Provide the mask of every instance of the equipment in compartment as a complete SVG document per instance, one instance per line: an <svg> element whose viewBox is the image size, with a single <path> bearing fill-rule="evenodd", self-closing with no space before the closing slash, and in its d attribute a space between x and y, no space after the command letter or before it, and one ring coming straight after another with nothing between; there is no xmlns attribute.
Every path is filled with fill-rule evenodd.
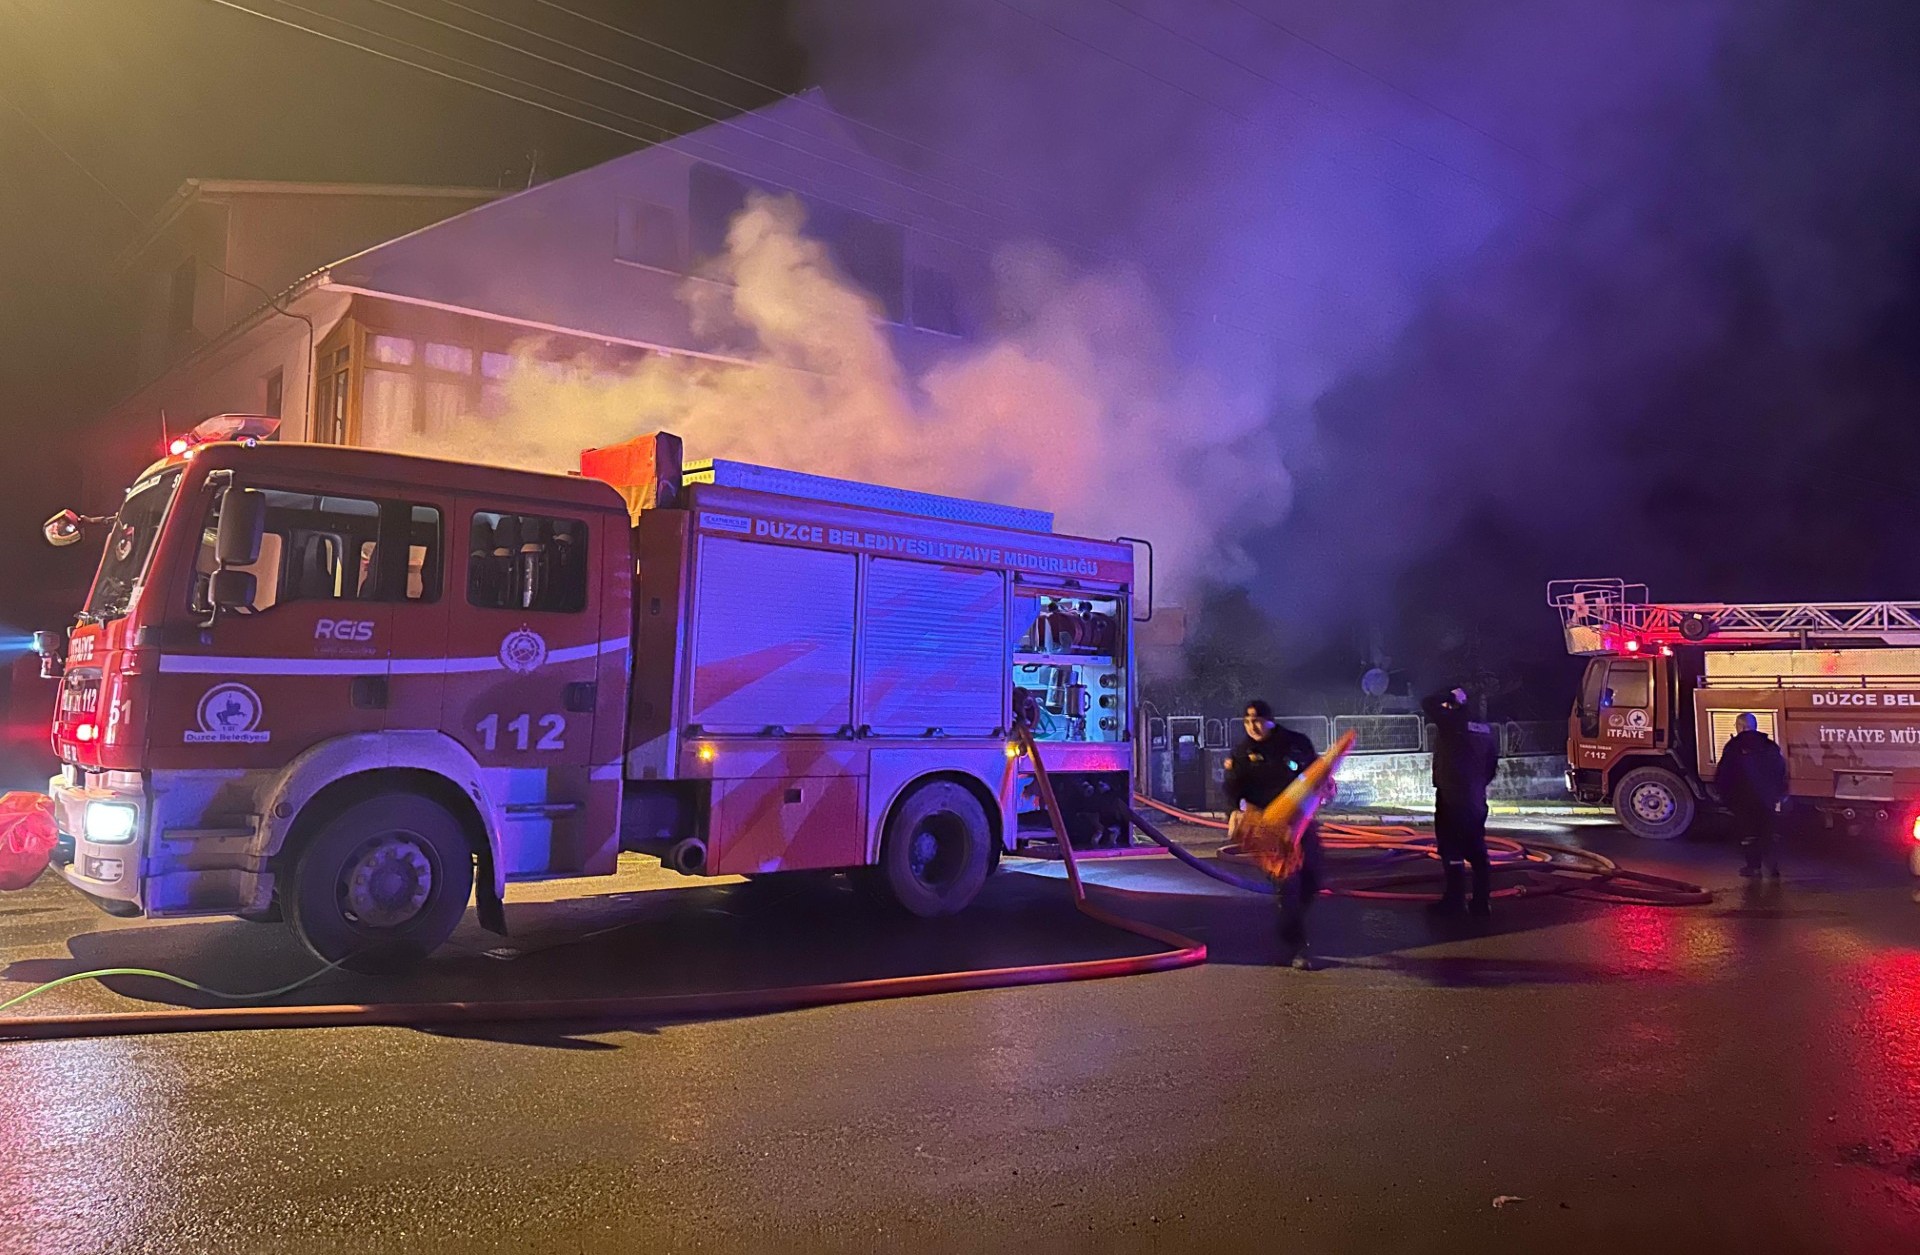
<svg viewBox="0 0 1920 1255"><path fill-rule="evenodd" d="M1018 604L1026 625L1016 650L1013 670L1016 704L1030 699L1035 714L1030 723L1037 740L1093 742L1118 741L1124 736L1125 679L1119 659L1123 654L1119 623L1123 604L1118 597L1061 593L1024 594Z"/></svg>

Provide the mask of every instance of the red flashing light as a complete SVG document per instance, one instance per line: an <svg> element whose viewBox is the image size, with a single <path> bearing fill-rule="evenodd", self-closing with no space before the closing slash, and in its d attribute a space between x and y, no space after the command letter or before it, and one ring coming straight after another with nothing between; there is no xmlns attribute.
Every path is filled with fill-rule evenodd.
<svg viewBox="0 0 1920 1255"><path fill-rule="evenodd" d="M1660 649L1661 656L1669 658L1674 657L1674 651L1671 645L1662 645Z"/></svg>
<svg viewBox="0 0 1920 1255"><path fill-rule="evenodd" d="M270 438L280 426L280 420L264 416L225 414L204 420L183 436L171 441L167 449L172 456L190 457L198 446L221 441L232 441L247 444Z"/></svg>
<svg viewBox="0 0 1920 1255"><path fill-rule="evenodd" d="M1916 842L1920 842L1920 815L1916 815L1912 823L1911 832L1912 837Z"/></svg>
<svg viewBox="0 0 1920 1255"><path fill-rule="evenodd" d="M1625 642L1624 647L1625 651L1629 653L1640 653L1641 643L1638 639L1630 639Z"/></svg>
<svg viewBox="0 0 1920 1255"><path fill-rule="evenodd" d="M90 722L82 722L75 727L74 738L78 743L91 743L97 738L98 732L97 724Z"/></svg>

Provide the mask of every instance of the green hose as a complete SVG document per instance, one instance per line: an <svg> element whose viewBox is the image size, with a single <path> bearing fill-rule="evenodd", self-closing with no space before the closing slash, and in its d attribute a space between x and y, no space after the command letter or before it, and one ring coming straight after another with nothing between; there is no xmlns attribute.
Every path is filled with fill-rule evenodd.
<svg viewBox="0 0 1920 1255"><path fill-rule="evenodd" d="M339 968L347 960L343 959L326 965L298 980L273 989L251 993L234 993L215 989L167 972L144 968L106 968L71 974L39 985L0 1003L0 1013L38 995L67 984L116 976L141 976L165 981L213 997L232 1002L244 1002L268 999L292 992Z"/></svg>

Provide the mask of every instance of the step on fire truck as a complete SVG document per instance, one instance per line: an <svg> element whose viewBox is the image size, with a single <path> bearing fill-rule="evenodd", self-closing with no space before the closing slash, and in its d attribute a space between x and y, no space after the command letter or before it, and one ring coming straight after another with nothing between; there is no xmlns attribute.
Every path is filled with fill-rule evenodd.
<svg viewBox="0 0 1920 1255"><path fill-rule="evenodd" d="M1054 535L1050 514L722 461L683 465L678 438L663 434L583 454L583 475L559 475L272 439L272 421L228 416L206 423L135 481L114 518L86 605L68 635L42 641L46 669L61 676L52 740L63 767L50 786L60 835L54 860L70 884L115 915L284 917L319 957L371 969L412 961L446 940L474 896L482 924L501 932L507 883L611 873L621 851L640 851L689 876L845 870L865 889L923 917L962 910L1018 836L1030 766L1010 743L1020 714L1042 746L1076 845L1124 839L1134 731L1134 543ZM66 513L48 522L48 539L71 544L87 521Z"/></svg>
<svg viewBox="0 0 1920 1255"><path fill-rule="evenodd" d="M1647 587L1613 579L1555 581L1547 599L1560 615L1568 653L1590 658L1568 725L1569 789L1583 802L1611 802L1624 826L1642 838L1669 839L1686 833L1703 803L1712 802L1715 765L1741 714L1750 712L1787 757L1791 802L1844 822L1890 824L1920 838L1920 603L1668 604L1649 601ZM1914 871L1920 875L1920 841L1914 842Z"/></svg>

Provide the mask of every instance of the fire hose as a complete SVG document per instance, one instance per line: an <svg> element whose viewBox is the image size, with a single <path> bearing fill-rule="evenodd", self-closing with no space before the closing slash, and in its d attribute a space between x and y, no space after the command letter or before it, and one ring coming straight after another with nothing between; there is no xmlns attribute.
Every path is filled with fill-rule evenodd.
<svg viewBox="0 0 1920 1255"><path fill-rule="evenodd" d="M35 996L81 981L126 976L163 980L228 1003L260 1003L299 990L342 966L345 960L326 965L296 981L254 993L230 993L151 968L113 968L69 974L0 1002L0 1040L30 1040L247 1029L367 1026L430 1027L477 1023L554 1022L582 1024L660 1021L762 1013L932 994L1095 979L1173 969L1205 963L1206 946L1184 935L1115 913L1090 900L1057 798L1036 744L1024 728L1016 732L1018 748L1032 763L1037 791L1054 830L1074 904L1081 913L1098 922L1168 947L1143 955L709 993L604 998L221 1007L12 1017L4 1013ZM1578 899L1651 905L1695 905L1712 901L1702 887L1623 868L1598 853L1558 844L1489 837L1496 871L1520 872L1519 879L1496 890L1494 897L1570 896ZM1374 874L1357 880L1335 879L1321 890L1334 895L1377 900L1422 900L1433 895L1406 887L1431 878L1403 867L1438 859L1432 840L1403 825L1375 827L1325 823L1321 839L1333 849L1373 852L1380 864ZM1165 835L1141 810L1148 807L1181 822L1224 831L1228 824L1137 795L1127 815L1149 838L1194 870L1245 891L1272 894L1277 886L1240 847L1228 844L1214 861L1206 860ZM563 944L575 944L615 929L604 929Z"/></svg>
<svg viewBox="0 0 1920 1255"><path fill-rule="evenodd" d="M6 1016L8 1009L55 988L87 980L129 975L160 979L230 1003L262 1002L300 989L341 966L346 960L332 963L290 984L254 993L228 993L154 969L113 968L70 974L0 1002L0 1040L37 1040L249 1029L375 1026L431 1028L458 1024L548 1022L583 1024L653 1022L752 1014L934 994L1097 979L1175 969L1204 963L1208 953L1204 944L1170 930L1112 912L1089 900L1049 777L1031 736L1020 728L1016 741L1029 758L1065 860L1075 908L1091 919L1168 947L1141 955L709 993L485 1002L469 1001L193 1008L36 1016Z"/></svg>
<svg viewBox="0 0 1920 1255"><path fill-rule="evenodd" d="M1488 835L1487 842L1494 873L1519 873L1491 895L1499 899L1564 895L1583 900L1654 906L1709 905L1713 895L1700 885L1628 869L1597 852L1561 844ZM1440 860L1434 839L1404 825L1369 826L1326 823L1321 825L1322 840L1329 850L1366 851L1378 855L1375 872L1367 877L1326 879L1320 891L1335 896L1394 901L1432 900L1435 893L1406 887L1432 881L1426 872L1402 870L1408 866ZM1185 823L1216 830L1229 829L1225 822L1178 809L1142 795L1134 795L1137 806L1128 812L1141 831L1184 863L1216 879L1251 892L1277 893L1274 882L1234 871L1249 862L1240 848L1232 843L1221 848L1217 862L1208 862L1168 838L1138 807L1150 808Z"/></svg>

